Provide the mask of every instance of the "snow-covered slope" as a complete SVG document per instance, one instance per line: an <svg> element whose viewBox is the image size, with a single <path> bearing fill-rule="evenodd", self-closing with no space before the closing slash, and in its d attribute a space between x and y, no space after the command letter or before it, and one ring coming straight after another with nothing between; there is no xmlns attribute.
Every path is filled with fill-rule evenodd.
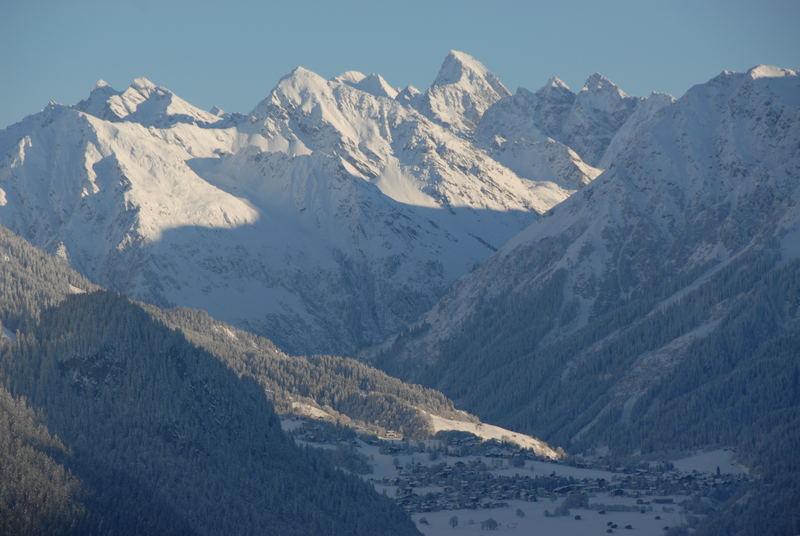
<svg viewBox="0 0 800 536"><path fill-rule="evenodd" d="M620 138L613 152L622 147L636 127L669 102L667 96L655 95L646 100L630 97L602 75L594 73L576 96L561 79L552 78L544 86L534 93L522 88L512 95L499 99L485 111L474 132L475 143L486 150L491 156L523 177L552 180L571 194L597 177L613 158L600 160L616 135Z"/></svg>
<svg viewBox="0 0 800 536"><path fill-rule="evenodd" d="M560 139L579 153L586 162L595 165L600 161L605 150L616 132L625 122L637 106L639 98L629 96L612 82L599 73L594 73L586 81L583 87L577 94L574 102L563 124Z"/></svg>
<svg viewBox="0 0 800 536"><path fill-rule="evenodd" d="M422 93L419 89L412 85L408 85L397 93L395 99L402 104L416 108L417 100L422 98Z"/></svg>
<svg viewBox="0 0 800 536"><path fill-rule="evenodd" d="M394 88L380 75L375 73L367 75L357 71L346 71L333 79L333 81L342 82L355 88L366 92L378 97L384 97L393 99L397 97L398 91Z"/></svg>
<svg viewBox="0 0 800 536"><path fill-rule="evenodd" d="M190 124L178 123L167 130L148 128L136 122L109 122L69 107L50 105L44 111L0 132L0 144L3 156L0 161L1 217L4 224L20 232L37 245L70 261L80 270L105 281L111 272L134 270L135 266L117 263L114 258L147 243L157 242L171 229L193 226L228 229L252 223L258 218L257 212L245 201L215 187L194 174L185 162L199 156L214 156L206 132Z"/></svg>
<svg viewBox="0 0 800 536"><path fill-rule="evenodd" d="M537 151L563 163L570 171L570 180L574 188L587 183L600 173L591 166L598 166L602 156L615 134L626 122L642 99L629 96L602 75L596 73L589 77L581 90L575 95L561 79L553 78L534 94L522 87L513 95L501 99L487 109L476 129L475 137L480 145L491 149L493 143L526 140L528 145L552 139L560 143ZM492 152L499 160L524 176L530 166L519 167L518 160ZM528 159L541 167L548 159L537 158L535 150ZM659 99L647 100L651 103L647 110L655 109L655 102Z"/></svg>
<svg viewBox="0 0 800 536"><path fill-rule="evenodd" d="M486 150L493 158L510 168L522 177L533 179L547 179L555 182L567 191L571 193L592 181L602 171L585 163L573 149L552 138L551 134L558 135L575 96L562 82L554 79L535 94L521 87L514 95L500 100L490 107L483 116L475 132L475 143Z"/></svg>
<svg viewBox="0 0 800 536"><path fill-rule="evenodd" d="M375 97L369 93L355 89L348 84L329 81L310 71L298 68L281 81L269 97L257 105L251 115L264 125L259 133L272 146L291 154L323 154L336 157L349 173L375 185L386 195L401 203L430 207L467 207L475 209L502 211L543 211L549 203L542 203L533 192L540 186L521 179L464 140L394 101Z"/></svg>
<svg viewBox="0 0 800 536"><path fill-rule="evenodd" d="M537 141L549 138L559 138L575 101L575 94L559 79L553 78L535 93L520 87L515 94L499 100L486 111L476 130L476 138L485 142L497 135L509 140L526 139Z"/></svg>
<svg viewBox="0 0 800 536"><path fill-rule="evenodd" d="M289 351L348 353L397 331L433 304L453 281L483 261L525 225L572 193L569 166L557 164L523 178L457 133L423 115L400 98L420 99L410 87L399 94L380 76L349 71L329 81L303 68L296 68L248 115L201 111L168 90L142 78L120 93L101 81L87 98L74 106L53 105L0 132L0 221L38 246L57 255L100 284L162 306L184 305L207 310L218 318L268 336ZM505 90L476 60L455 52L448 59L428 97L462 89L474 97L466 108L453 105L453 117L476 117Z"/></svg>
<svg viewBox="0 0 800 536"><path fill-rule="evenodd" d="M529 95L527 100L530 101L534 99L531 109L533 113L528 112L529 116L535 117L538 128L548 136L559 137L576 99L575 95L567 85L557 77L553 77L541 88L533 96ZM525 95L524 90L517 91Z"/></svg>
<svg viewBox="0 0 800 536"><path fill-rule="evenodd" d="M460 280L420 321L381 348L383 366L438 388L482 417L567 444L590 437L596 442L620 440L628 430L615 428L618 435L603 435L609 426L636 423L650 412L657 415L672 409L654 394L700 377L696 372L681 377L682 371L711 366L702 375L722 367L715 352L726 353L730 372L718 372L727 383L750 363L735 363L733 356L753 342L779 340L800 326L795 291L800 255L800 81L794 71L759 66L745 73L725 73L690 90L673 105L665 96L643 104L642 116L601 177L525 229L480 268ZM683 432L700 423L715 403L681 393L685 404L698 402L703 409L678 425ZM742 320L756 303L759 336L754 339L739 326L753 326L753 320ZM720 350L720 340L730 331L743 334L729 350ZM774 291L778 302L761 302ZM745 354L758 356L758 345ZM733 421L730 431L744 425ZM646 433L657 435L655 424ZM695 363L707 358L713 365Z"/></svg>
<svg viewBox="0 0 800 536"><path fill-rule="evenodd" d="M456 420L435 415L429 415L434 433L442 431L460 431L470 433L484 440L497 440L513 444L525 449L532 450L538 456L551 459L558 459L564 456L563 452L551 447L544 442L536 438L500 427L480 422L470 422L462 420Z"/></svg>
<svg viewBox="0 0 800 536"><path fill-rule="evenodd" d="M668 94L653 92L650 96L638 102L633 112L624 123L616 132L606 148L600 161L598 167L605 169L610 166L621 152L631 145L635 144L637 133L640 128L646 128L646 123L654 119L659 111L675 102L675 98Z"/></svg>

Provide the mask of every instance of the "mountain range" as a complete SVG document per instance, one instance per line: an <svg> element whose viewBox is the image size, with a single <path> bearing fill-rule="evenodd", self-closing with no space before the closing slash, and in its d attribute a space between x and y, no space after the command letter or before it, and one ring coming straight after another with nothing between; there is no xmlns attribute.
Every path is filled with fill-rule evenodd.
<svg viewBox="0 0 800 536"><path fill-rule="evenodd" d="M555 77L537 91L510 91L478 59L452 50L429 88L394 88L380 75L347 71L329 80L298 66L247 114L200 110L149 80L138 79L121 92L100 81L86 99L74 105L53 104L0 132L0 223L99 285L146 303L147 321L170 327L241 375L280 395L277 405L307 404L373 426L419 430L419 409L454 416L458 406L484 419L588 455L653 456L733 445L758 481L731 497L724 513L708 516L701 530L707 534L787 533L800 497L800 437L800 84L796 71L760 65L742 74L726 71L677 98L659 93L635 98L596 72L577 93ZM300 369L347 378L315 384L317 390L289 388ZM295 358L286 354L351 354L396 376L428 387L409 387L364 364L327 357ZM76 328L51 316L42 340L54 346ZM45 296L26 295L13 310L61 306ZM366 400L401 411L358 412ZM64 314L91 308L72 297ZM12 407L29 391L11 389ZM34 314L25 329L36 330L41 321ZM364 378L359 395L352 378Z"/></svg>
<svg viewBox="0 0 800 536"><path fill-rule="evenodd" d="M209 311L214 317L268 337L287 351L351 353L399 331L432 306L454 281L481 263L530 222L590 182L601 171L584 161L569 143L587 150L595 164L613 132L642 105L596 74L576 96L562 84L550 84L534 96L523 90L512 96L488 69L469 55L453 51L447 56L433 84L424 93L407 88L397 94L382 77L349 71L329 80L300 67L289 74L247 115L205 112L146 79L138 79L120 93L101 80L86 99L73 106L54 104L0 132L0 222L44 250L57 255L98 284L160 306L184 305ZM511 124L513 109L527 106L552 127Z"/></svg>

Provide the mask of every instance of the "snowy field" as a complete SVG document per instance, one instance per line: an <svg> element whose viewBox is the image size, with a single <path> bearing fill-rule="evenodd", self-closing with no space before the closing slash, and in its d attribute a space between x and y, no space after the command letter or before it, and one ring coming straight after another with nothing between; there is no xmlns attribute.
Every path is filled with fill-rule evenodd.
<svg viewBox="0 0 800 536"><path fill-rule="evenodd" d="M474 423L447 419L436 415L428 414L435 432L456 430L471 433L485 440L495 439L517 445L522 448L533 450L537 455L552 459L558 459L561 455L544 442L531 436L516 432L486 423Z"/></svg>
<svg viewBox="0 0 800 536"><path fill-rule="evenodd" d="M734 452L729 449L720 449L712 451L704 452L699 452L691 456L672 461L677 470L684 472L690 472L695 471L709 473L715 473L718 467L721 474L745 474L748 472L746 467L735 462L733 458Z"/></svg>
<svg viewBox="0 0 800 536"><path fill-rule="evenodd" d="M650 535L663 535L665 526L677 526L685 521L682 514L676 512L663 512L661 507L652 512L643 513L633 512L609 512L603 515L594 510L580 509L571 509L568 517L548 517L544 515L545 510L553 511L560 500L555 502L545 501L536 502L510 501L507 508L484 510L464 510L431 512L411 515L420 531L427 536L445 536L467 534L490 534L552 536L595 536L606 533L610 527L608 523L617 524L617 529L611 529L613 534ZM481 529L481 522L493 518L498 524L495 530ZM454 515L458 518L458 524L455 528L449 524ZM517 515L517 508L524 513L524 518ZM591 500L606 502L599 496ZM421 518L426 518L428 524L420 523ZM580 515L580 520L573 519L576 515ZM625 525L630 525L632 529L625 529ZM658 515L662 519L654 519Z"/></svg>

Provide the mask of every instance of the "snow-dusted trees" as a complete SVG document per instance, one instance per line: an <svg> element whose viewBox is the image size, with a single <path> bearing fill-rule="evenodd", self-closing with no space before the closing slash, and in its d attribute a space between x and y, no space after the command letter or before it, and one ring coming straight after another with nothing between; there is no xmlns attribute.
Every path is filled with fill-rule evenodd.
<svg viewBox="0 0 800 536"><path fill-rule="evenodd" d="M14 398L6 389L0 386L0 488L0 534L51 534L77 526L84 514L84 507L80 502L81 486L77 478L53 457L69 456L69 452L59 440L51 435L41 423L33 410L26 405L24 400Z"/></svg>
<svg viewBox="0 0 800 536"><path fill-rule="evenodd" d="M431 434L430 425L420 410L447 416L455 413L453 403L438 391L403 382L354 359L323 355L309 356L289 356L280 351L268 340L234 328L214 320L202 311L179 308L163 310L148 309L154 316L167 325L184 333L191 342L211 352L239 375L253 378L269 392L278 412L289 412L296 401L306 401L311 404L329 408L345 421L353 421L379 431L394 430L412 438L425 438Z"/></svg>

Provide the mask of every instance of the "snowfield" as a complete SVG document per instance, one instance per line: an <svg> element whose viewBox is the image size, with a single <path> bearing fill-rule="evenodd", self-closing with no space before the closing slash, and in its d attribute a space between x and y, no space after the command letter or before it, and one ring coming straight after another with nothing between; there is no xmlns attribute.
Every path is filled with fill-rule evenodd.
<svg viewBox="0 0 800 536"><path fill-rule="evenodd" d="M747 467L736 462L734 458L734 453L732 449L718 449L713 451L697 452L696 454L675 460L672 462L679 471L687 472L698 471L696 472L714 473L719 467L719 471L724 474L746 474L750 472Z"/></svg>
<svg viewBox="0 0 800 536"><path fill-rule="evenodd" d="M563 517L546 517L545 510L552 511L558 503L543 501L532 503L512 500L506 508L487 510L464 510L433 512L411 515L420 531L427 536L456 536L462 534L496 534L527 536L534 534L538 536L595 536L605 534L611 522L619 527L613 530L613 534L627 534L647 536L659 536L665 533L664 527L679 526L685 522L685 516L677 511L665 512L670 506L662 507L657 511L644 514L636 512L612 512L602 515L593 510L579 509L570 509L571 515ZM491 518L498 522L497 530L489 531L481 528L481 522ZM454 516L458 517L458 526L454 528L450 526L450 519ZM519 508L525 516L516 515ZM424 517L428 523L423 525L420 521ZM631 525L632 529L625 530L625 525ZM581 516L580 520L573 519L577 515Z"/></svg>
<svg viewBox="0 0 800 536"><path fill-rule="evenodd" d="M522 448L531 450L538 455L546 458L557 459L563 457L564 453L550 447L544 442L533 437L497 426L485 423L474 423L447 419L443 417L429 414L434 433L441 431L453 430L467 432L486 440L494 439L516 445Z"/></svg>

